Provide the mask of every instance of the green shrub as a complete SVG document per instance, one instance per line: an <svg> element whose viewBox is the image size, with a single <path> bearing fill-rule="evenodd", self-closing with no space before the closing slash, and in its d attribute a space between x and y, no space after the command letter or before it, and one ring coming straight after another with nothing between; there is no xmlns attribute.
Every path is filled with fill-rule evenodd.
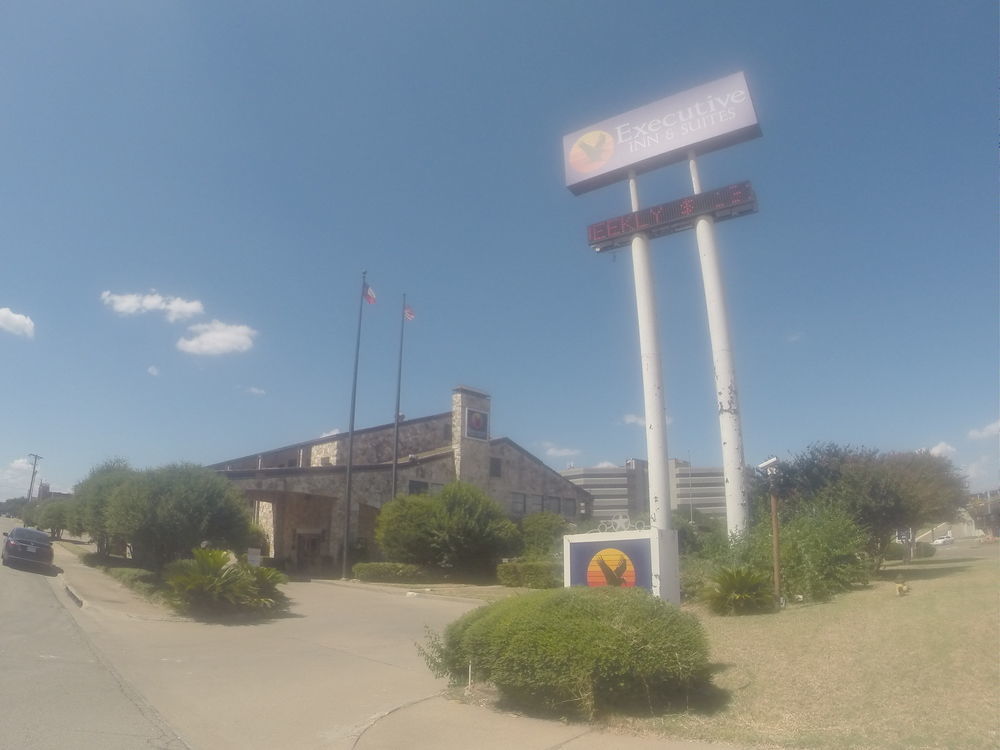
<svg viewBox="0 0 1000 750"><path fill-rule="evenodd" d="M524 556L548 557L553 553L562 553L562 537L567 531L568 522L560 515L549 512L539 512L530 514L521 519L520 526L524 544Z"/></svg>
<svg viewBox="0 0 1000 750"><path fill-rule="evenodd" d="M692 600L697 599L708 585L712 575L720 565L713 560L693 555L680 557L680 574L679 579L682 600Z"/></svg>
<svg viewBox="0 0 1000 750"><path fill-rule="evenodd" d="M276 588L287 581L287 576L273 568L255 567L233 560L227 550L193 549L193 559L180 560L169 564L164 571L164 580L170 591L169 599L179 610L202 614L249 612L260 612L285 607L288 599Z"/></svg>
<svg viewBox="0 0 1000 750"><path fill-rule="evenodd" d="M784 522L779 532L782 593L788 600L794 601L801 597L806 600L822 601L855 585L867 583L871 566L866 551L867 536L846 511L835 505L813 504L799 506L794 514ZM756 523L738 545L740 563L762 572L770 580L773 563L770 519Z"/></svg>
<svg viewBox="0 0 1000 750"><path fill-rule="evenodd" d="M522 546L520 531L506 516L502 507L476 486L454 481L432 496L400 496L383 506L376 522L376 540L386 556L395 561L445 569L460 577L472 576L492 579L495 575L495 567L502 557L517 554Z"/></svg>
<svg viewBox="0 0 1000 750"><path fill-rule="evenodd" d="M535 560L518 560L510 562L502 563L497 566L497 578L502 585L510 587L524 587L536 589L556 588L563 585L563 564L557 561Z"/></svg>
<svg viewBox="0 0 1000 750"><path fill-rule="evenodd" d="M770 582L767 577L749 566L722 567L711 577L704 595L706 601L713 612L724 615L750 614L770 610L774 605Z"/></svg>
<svg viewBox="0 0 1000 750"><path fill-rule="evenodd" d="M708 646L702 627L695 617L639 589L573 587L531 593L502 600L470 612L447 627L442 638L431 633L426 647L421 650L429 666L439 676L448 676L454 684L465 680L471 662L474 678L494 684L504 699L517 707L588 717L614 707L633 708L663 704L708 680Z"/></svg>
<svg viewBox="0 0 1000 750"><path fill-rule="evenodd" d="M375 582L414 583L426 581L428 577L425 571L420 566L404 563L382 562L356 563L352 569L353 577L362 581Z"/></svg>
<svg viewBox="0 0 1000 750"><path fill-rule="evenodd" d="M213 547L246 550L251 524L243 494L234 484L214 471L188 464L175 464L130 474L116 484L103 509L105 531L111 538L119 537L131 544L135 560L146 567L159 571L169 562L183 558L188 550L208 540Z"/></svg>

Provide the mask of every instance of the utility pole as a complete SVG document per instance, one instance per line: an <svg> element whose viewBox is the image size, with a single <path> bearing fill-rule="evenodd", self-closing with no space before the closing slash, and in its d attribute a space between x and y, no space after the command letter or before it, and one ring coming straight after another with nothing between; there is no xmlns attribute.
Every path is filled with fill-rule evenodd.
<svg viewBox="0 0 1000 750"><path fill-rule="evenodd" d="M779 470L779 463L777 457L772 457L757 467L764 470L768 478L769 486L772 533L773 592L775 607L782 608L781 588L779 522L778 512L777 481Z"/></svg>
<svg viewBox="0 0 1000 750"><path fill-rule="evenodd" d="M28 454L30 458L33 458L33 468L27 496L27 502L30 503L35 479L37 471L37 462L43 458L39 455L35 454Z"/></svg>

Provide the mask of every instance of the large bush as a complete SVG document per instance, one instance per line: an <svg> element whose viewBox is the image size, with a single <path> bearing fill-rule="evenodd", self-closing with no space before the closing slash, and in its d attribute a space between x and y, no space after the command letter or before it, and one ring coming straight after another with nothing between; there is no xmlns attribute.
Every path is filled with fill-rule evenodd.
<svg viewBox="0 0 1000 750"><path fill-rule="evenodd" d="M107 506L114 491L120 486L134 477L136 473L124 458L113 458L91 469L87 477L75 486L73 493L80 517L80 525L92 538L100 555L107 556L110 552L112 545L112 536L107 525Z"/></svg>
<svg viewBox="0 0 1000 750"><path fill-rule="evenodd" d="M540 512L527 515L521 521L521 532L524 543L524 555L528 557L548 557L562 552L562 537L566 532L568 524L562 516L549 512Z"/></svg>
<svg viewBox="0 0 1000 750"><path fill-rule="evenodd" d="M381 509L376 525L376 539L386 556L395 561L447 569L459 575L493 576L497 562L503 557L517 553L522 545L517 527L507 519L502 508L479 489L469 484L456 482L445 486L437 495L402 497L396 498Z"/></svg>
<svg viewBox="0 0 1000 750"><path fill-rule="evenodd" d="M846 511L838 507L820 504L802 505L796 515L783 525L779 532L782 593L788 600L796 600L800 597L807 600L821 601L838 592L850 589L853 585L868 583L869 566L865 554L867 536ZM748 562L759 571L767 571L768 577L773 568L770 521L758 523L750 532Z"/></svg>
<svg viewBox="0 0 1000 750"><path fill-rule="evenodd" d="M442 637L431 636L423 652L429 666L439 676L448 676L454 684L465 680L471 663L473 678L494 684L505 700L518 707L588 717L608 708L658 705L684 695L686 691L708 679L708 648L704 631L696 618L640 589L598 588L569 588L536 592L496 602L468 613L447 627Z"/></svg>
<svg viewBox="0 0 1000 750"><path fill-rule="evenodd" d="M382 507L377 518L375 534L377 544L388 559L395 562L412 564L418 566L434 566L440 559L434 544L435 531L439 525L438 510L439 503L432 497L426 495L398 496Z"/></svg>
<svg viewBox="0 0 1000 750"><path fill-rule="evenodd" d="M131 544L134 558L140 565L158 570L168 563L184 556L191 549L205 542L214 547L245 550L251 531L251 523L241 490L215 472L192 465L178 464L133 474L114 489L105 509L106 528L109 535L122 537Z"/></svg>

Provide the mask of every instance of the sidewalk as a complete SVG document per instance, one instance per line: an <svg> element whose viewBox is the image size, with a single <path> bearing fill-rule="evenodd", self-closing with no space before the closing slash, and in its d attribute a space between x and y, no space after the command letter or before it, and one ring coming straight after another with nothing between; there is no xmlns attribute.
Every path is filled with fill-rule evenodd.
<svg viewBox="0 0 1000 750"><path fill-rule="evenodd" d="M417 656L413 643L420 640L425 623L436 629L482 602L401 589L334 581L288 584L295 606L294 616L262 625L234 626L196 623L142 599L110 577L83 564L77 555L56 544L56 563L63 571L52 583L66 591L85 630L107 658L195 750L299 748L336 748L340 750L466 750L504 750L513 747L525 750L724 750L733 746L624 735L579 724L528 718L451 700L442 695L443 682L432 677Z"/></svg>

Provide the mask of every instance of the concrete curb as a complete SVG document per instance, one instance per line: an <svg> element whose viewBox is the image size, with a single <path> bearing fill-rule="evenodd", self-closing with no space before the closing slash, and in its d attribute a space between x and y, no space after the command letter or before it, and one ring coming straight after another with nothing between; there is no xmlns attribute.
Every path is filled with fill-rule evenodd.
<svg viewBox="0 0 1000 750"><path fill-rule="evenodd" d="M64 588L66 592L78 607L83 607L85 603L82 597L79 596L70 585L64 582Z"/></svg>

